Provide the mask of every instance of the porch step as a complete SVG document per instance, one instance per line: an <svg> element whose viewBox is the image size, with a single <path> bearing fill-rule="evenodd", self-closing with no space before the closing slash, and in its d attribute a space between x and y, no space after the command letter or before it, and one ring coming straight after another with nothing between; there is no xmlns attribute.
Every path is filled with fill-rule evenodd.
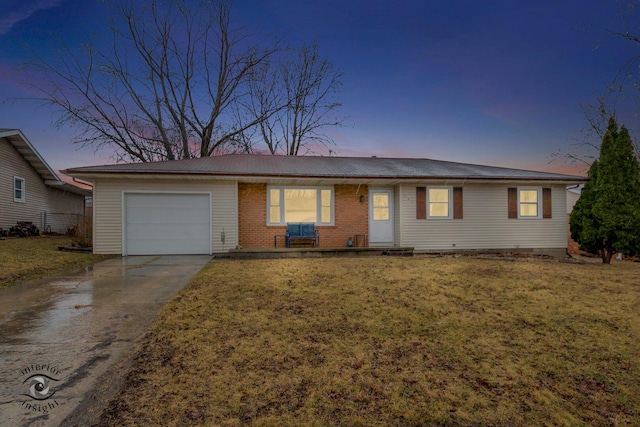
<svg viewBox="0 0 640 427"><path fill-rule="evenodd" d="M308 258L331 257L350 257L381 256L385 255L392 256L413 256L414 247L399 248L395 247L391 248L374 248L369 247L365 248L284 248L262 249L232 249L227 253L219 257L234 259L259 259L282 258Z"/></svg>
<svg viewBox="0 0 640 427"><path fill-rule="evenodd" d="M413 256L414 254L414 248L393 248L389 249L386 249L382 254L382 255L389 256Z"/></svg>

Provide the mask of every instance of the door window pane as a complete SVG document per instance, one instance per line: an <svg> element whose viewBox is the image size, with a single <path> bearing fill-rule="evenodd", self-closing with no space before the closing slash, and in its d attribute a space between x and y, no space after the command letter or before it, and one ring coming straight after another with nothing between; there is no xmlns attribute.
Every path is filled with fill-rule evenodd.
<svg viewBox="0 0 640 427"><path fill-rule="evenodd" d="M376 207L388 207L389 205L389 199L388 194L384 193L380 193L378 194L374 194L373 199L373 206Z"/></svg>
<svg viewBox="0 0 640 427"><path fill-rule="evenodd" d="M387 208L373 208L373 219L376 220L389 220L389 209Z"/></svg>
<svg viewBox="0 0 640 427"><path fill-rule="evenodd" d="M372 211L373 215L373 220L390 220L389 203L389 195L386 193L373 193L373 207Z"/></svg>

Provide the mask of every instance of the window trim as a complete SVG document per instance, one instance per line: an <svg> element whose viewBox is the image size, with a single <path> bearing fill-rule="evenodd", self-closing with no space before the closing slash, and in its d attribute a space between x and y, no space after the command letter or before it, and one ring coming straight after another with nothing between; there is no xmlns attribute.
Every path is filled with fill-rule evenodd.
<svg viewBox="0 0 640 427"><path fill-rule="evenodd" d="M527 220L535 220L543 218L542 187L535 187L528 186L524 187L517 187L517 218ZM537 205L537 216L525 216L521 215L521 204L534 205L530 202L521 202L520 197L522 191L537 191L537 200L535 204Z"/></svg>
<svg viewBox="0 0 640 427"><path fill-rule="evenodd" d="M14 176L13 179L13 198L14 202L25 203L26 199L26 180L23 178L18 176ZM18 181L22 183L21 188L19 189L15 186ZM16 197L16 192L17 190L21 192L21 197L19 198Z"/></svg>
<svg viewBox="0 0 640 427"><path fill-rule="evenodd" d="M267 185L266 212L266 224L271 227L286 226L284 206L284 190L291 190L299 189L306 190L316 190L316 219L322 220L322 190L329 190L331 194L330 204L330 222L324 223L317 221L313 224L318 227L331 226L335 226L335 190L333 186L299 186L295 185L291 186L283 185ZM280 190L280 222L276 223L270 221L271 199L271 190Z"/></svg>
<svg viewBox="0 0 640 427"><path fill-rule="evenodd" d="M453 219L453 186L427 186L426 191L426 219L435 220L448 220ZM430 206L431 202L429 199L430 189L446 189L448 192L448 200L447 204L448 212L448 216L432 216L430 213ZM436 203L444 203L442 202L433 202Z"/></svg>

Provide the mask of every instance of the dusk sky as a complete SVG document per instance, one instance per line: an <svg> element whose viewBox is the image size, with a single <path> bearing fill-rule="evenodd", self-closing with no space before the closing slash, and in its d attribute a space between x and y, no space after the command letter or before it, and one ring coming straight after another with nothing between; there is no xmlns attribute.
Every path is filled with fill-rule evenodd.
<svg viewBox="0 0 640 427"><path fill-rule="evenodd" d="M231 18L238 25L295 42L317 40L320 52L345 74L340 99L347 126L333 131L337 156L415 157L548 171L579 172L558 161L550 164L550 155L560 149L572 151L572 145L583 138L586 122L579 105L593 102L628 59L636 55L637 46L608 34L605 29L621 30L620 4L612 0L540 0L536 1L414 0L404 1L357 0L235 0ZM106 31L102 21L108 10L100 0L2 0L0 4L0 128L19 128L54 169L114 162L108 152L79 147L71 143L75 129L53 127L54 111L37 101L13 100L35 95L19 66L27 60L26 45L42 51L46 40L57 37L79 42L85 33ZM640 129L634 108L624 106L624 99L618 106L618 118L636 138Z"/></svg>

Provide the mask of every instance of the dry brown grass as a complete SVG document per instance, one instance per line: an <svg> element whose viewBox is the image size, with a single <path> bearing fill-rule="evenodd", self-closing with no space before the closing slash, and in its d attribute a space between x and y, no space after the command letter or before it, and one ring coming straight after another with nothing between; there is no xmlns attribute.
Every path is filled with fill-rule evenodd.
<svg viewBox="0 0 640 427"><path fill-rule="evenodd" d="M122 390L103 415L102 425L250 425L263 426L338 425L361 426L390 425L640 425L640 263L619 262L609 266L547 262L428 258L366 258L211 262L161 313L151 329Z"/></svg>
<svg viewBox="0 0 640 427"><path fill-rule="evenodd" d="M0 288L11 285L17 282L21 281L46 277L94 263L107 258L106 256L81 253L75 253L58 251L58 247L71 244L71 239L67 237L56 237L42 236L40 237L18 238L11 238L4 240L0 240Z"/></svg>

